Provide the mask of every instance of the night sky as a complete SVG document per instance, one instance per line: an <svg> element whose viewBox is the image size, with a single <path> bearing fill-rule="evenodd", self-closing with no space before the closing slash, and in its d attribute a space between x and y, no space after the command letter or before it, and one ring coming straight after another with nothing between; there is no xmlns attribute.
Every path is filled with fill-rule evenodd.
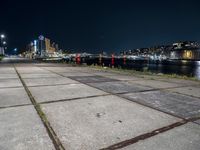
<svg viewBox="0 0 200 150"><path fill-rule="evenodd" d="M16 0L6 0L1 1L0 8L1 13L0 18L0 33L6 33L9 49L13 49L15 47L22 48L32 40L36 39L41 34L53 40L59 44L62 49L72 49L78 51L85 51L95 53L99 52L103 50L109 52L117 52L123 49L124 50L137 48L148 47L156 45L169 44L176 41L191 40L200 41L200 2L197 0L158 0L92 0L61 0L48 0L32 1L28 0L24 1Z"/></svg>

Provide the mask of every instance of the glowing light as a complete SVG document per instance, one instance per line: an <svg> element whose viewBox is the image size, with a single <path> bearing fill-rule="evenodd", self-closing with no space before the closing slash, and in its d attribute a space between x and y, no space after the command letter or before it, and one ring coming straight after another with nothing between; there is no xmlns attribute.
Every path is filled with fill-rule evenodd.
<svg viewBox="0 0 200 150"><path fill-rule="evenodd" d="M187 60L181 60L182 63L186 64L187 62Z"/></svg>
<svg viewBox="0 0 200 150"><path fill-rule="evenodd" d="M5 38L5 35L3 34L1 34L1 38Z"/></svg>
<svg viewBox="0 0 200 150"><path fill-rule="evenodd" d="M192 57L192 51L190 50L185 50L184 53L184 55L183 55L185 59L191 59Z"/></svg>
<svg viewBox="0 0 200 150"><path fill-rule="evenodd" d="M37 52L37 40L34 40L34 51Z"/></svg>
<svg viewBox="0 0 200 150"><path fill-rule="evenodd" d="M43 41L45 39L43 35L41 35L40 34L39 39Z"/></svg>
<svg viewBox="0 0 200 150"><path fill-rule="evenodd" d="M197 65L200 66L200 61L196 61Z"/></svg>

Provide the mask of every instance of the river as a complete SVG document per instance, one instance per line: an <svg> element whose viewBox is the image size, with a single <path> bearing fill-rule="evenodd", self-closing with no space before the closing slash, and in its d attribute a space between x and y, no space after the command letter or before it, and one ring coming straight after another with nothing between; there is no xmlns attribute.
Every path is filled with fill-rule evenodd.
<svg viewBox="0 0 200 150"><path fill-rule="evenodd" d="M173 65L161 64L148 64L144 63L138 64L132 64L132 66L128 68L131 69L133 69L139 71L148 71L154 73L172 74L176 74L178 75L191 77L195 77L199 79L200 79L200 61L196 61L192 63L192 64L186 61L185 60L184 64L178 64L174 63Z"/></svg>

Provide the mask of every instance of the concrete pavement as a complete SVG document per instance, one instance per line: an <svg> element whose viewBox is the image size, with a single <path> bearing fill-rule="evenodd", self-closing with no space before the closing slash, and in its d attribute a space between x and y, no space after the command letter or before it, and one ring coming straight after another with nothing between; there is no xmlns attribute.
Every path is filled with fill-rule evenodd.
<svg viewBox="0 0 200 150"><path fill-rule="evenodd" d="M113 149L136 150L200 150L200 97L199 93L200 89L200 82L180 79L169 79L162 77L155 77L155 79L151 76L130 75L108 71L104 71L87 67L73 67L65 64L25 63L24 59L21 63L15 64L16 60L12 60L10 65L9 59L6 59L6 63L0 66L0 150L20 150L35 149L47 150L56 149L79 150Z"/></svg>

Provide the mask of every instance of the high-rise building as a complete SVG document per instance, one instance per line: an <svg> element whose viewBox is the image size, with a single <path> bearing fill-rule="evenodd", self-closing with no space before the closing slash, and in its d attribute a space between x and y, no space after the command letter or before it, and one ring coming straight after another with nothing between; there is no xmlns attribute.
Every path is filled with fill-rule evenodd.
<svg viewBox="0 0 200 150"><path fill-rule="evenodd" d="M48 53L52 53L56 52L56 49L54 45L56 44L52 44L51 46L51 42L50 39L46 38L45 37L45 41L46 51Z"/></svg>
<svg viewBox="0 0 200 150"><path fill-rule="evenodd" d="M58 50L58 44L54 43L51 43L51 40L41 35L40 35L37 40L32 41L27 47L28 52L27 50L27 52L34 57L36 56L37 57L42 57L46 56L50 54L55 54L53 53L58 52L59 48Z"/></svg>
<svg viewBox="0 0 200 150"><path fill-rule="evenodd" d="M40 56L44 56L45 54L46 48L45 41L45 37L41 35L40 35L38 39L38 55Z"/></svg>

